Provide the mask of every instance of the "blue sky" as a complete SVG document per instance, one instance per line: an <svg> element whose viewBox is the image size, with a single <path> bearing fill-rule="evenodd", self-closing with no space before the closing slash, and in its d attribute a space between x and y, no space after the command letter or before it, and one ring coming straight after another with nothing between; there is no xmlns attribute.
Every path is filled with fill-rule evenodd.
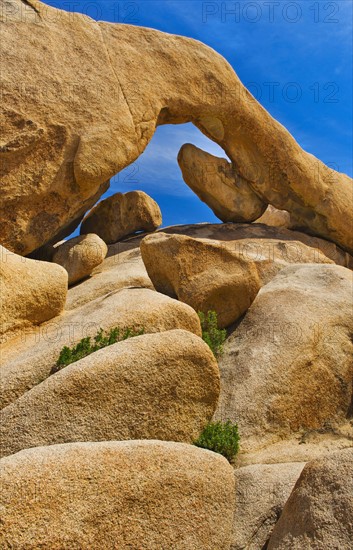
<svg viewBox="0 0 353 550"><path fill-rule="evenodd" d="M336 0L332 2L324 0L239 0L228 2L208 2L196 0L161 0L123 1L107 0L81 1L49 0L48 4L65 10L81 12L97 20L140 25L195 38L211 46L229 61L242 81L265 108L288 129L303 148L331 166L352 176L352 5L352 0ZM118 191L123 192L135 189L142 189L156 199L162 209L163 225L217 220L210 209L199 200L183 182L176 158L182 143L190 142L216 155L225 156L222 150L190 124L159 127L143 155L137 161L111 180L111 186L105 197Z"/></svg>

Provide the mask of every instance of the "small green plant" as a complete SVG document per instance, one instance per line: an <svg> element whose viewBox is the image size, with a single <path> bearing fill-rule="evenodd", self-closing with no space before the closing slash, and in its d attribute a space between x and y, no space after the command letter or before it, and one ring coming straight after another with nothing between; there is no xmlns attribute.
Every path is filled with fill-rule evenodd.
<svg viewBox="0 0 353 550"><path fill-rule="evenodd" d="M144 329L138 330L129 327L125 329L121 330L117 327L115 327L106 334L103 333L103 329L100 329L92 341L91 337L85 337L76 345L71 348L65 346L61 351L55 366L51 369L51 375L63 368L103 348L123 340L136 336L144 334Z"/></svg>
<svg viewBox="0 0 353 550"><path fill-rule="evenodd" d="M206 316L203 312L198 312L202 330L202 338L208 345L216 357L220 357L223 352L223 345L225 341L226 337L226 329L218 329L218 324L217 313L214 311L208 311Z"/></svg>
<svg viewBox="0 0 353 550"><path fill-rule="evenodd" d="M229 420L224 423L220 421L216 422L210 422L204 429L197 440L194 443L196 446L216 452L224 456L229 462L233 461L239 449L239 436L237 424L234 424Z"/></svg>

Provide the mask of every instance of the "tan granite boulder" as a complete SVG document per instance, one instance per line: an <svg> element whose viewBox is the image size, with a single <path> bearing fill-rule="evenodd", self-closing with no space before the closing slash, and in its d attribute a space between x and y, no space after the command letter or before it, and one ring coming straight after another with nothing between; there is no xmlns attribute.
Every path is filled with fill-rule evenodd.
<svg viewBox="0 0 353 550"><path fill-rule="evenodd" d="M93 269L102 263L107 253L108 249L106 244L101 238L94 234L89 234L73 238L56 247L53 257L53 262L58 264L65 268L68 273L68 284L71 285L78 282L87 277L92 273Z"/></svg>
<svg viewBox="0 0 353 550"><path fill-rule="evenodd" d="M233 539L230 550L258 550L264 548L288 498L305 464L300 462L273 464L256 464L240 468L235 470L236 497L235 501Z"/></svg>
<svg viewBox="0 0 353 550"><path fill-rule="evenodd" d="M233 469L222 456L193 446L179 443L155 441L113 441L56 445L25 450L1 460L1 495L2 521L0 527L0 547L20 550L51 549L88 549L125 550L135 548L142 550L160 549L187 550L229 550L231 534L234 493Z"/></svg>
<svg viewBox="0 0 353 550"><path fill-rule="evenodd" d="M184 236L158 233L145 238L141 243L141 253L149 276L157 290L188 304L196 310L206 313L211 310L217 312L219 327L226 327L240 317L250 306L261 286L261 281L254 262L250 262L235 253L224 243L208 240L195 239Z"/></svg>
<svg viewBox="0 0 353 550"><path fill-rule="evenodd" d="M192 443L199 435L203 428L212 417L217 405L220 390L218 365L211 350L203 340L187 331L175 330L160 333L136 336L104 348L64 368L33 388L0 412L0 438L1 456L12 454L24 448L78 441L92 441L142 439L157 439Z"/></svg>
<svg viewBox="0 0 353 550"><path fill-rule="evenodd" d="M84 219L80 229L81 235L93 232L100 236L106 243L111 244L139 231L143 231L148 232L153 231L161 225L162 221L162 216L158 204L148 195L141 191L132 191L124 194L120 193L115 194L102 201L90 211Z"/></svg>
<svg viewBox="0 0 353 550"><path fill-rule="evenodd" d="M224 158L215 157L191 144L184 144L180 150L178 156L178 161L184 181L196 194L201 200L209 206L217 217L224 222L251 222L260 217L266 209L267 205L261 198L257 196L248 184L235 170L234 166Z"/></svg>
<svg viewBox="0 0 353 550"><path fill-rule="evenodd" d="M9 251L0 245L0 281L1 291L0 300L1 304L0 325L0 341L11 340L19 331L36 326L60 314L64 307L67 294L67 284L68 277L65 269L58 265L22 257Z"/></svg>
<svg viewBox="0 0 353 550"><path fill-rule="evenodd" d="M323 549L342 550L348 550L352 549L353 529L353 448L330 454L306 465L291 494L275 527L268 546L268 550L319 550Z"/></svg>
<svg viewBox="0 0 353 550"><path fill-rule="evenodd" d="M311 433L325 434L326 439L353 438L353 430L348 421L352 413L353 349L353 323L352 306L353 272L340 266L307 264L290 266L282 270L275 278L262 288L245 316L225 342L223 354L219 362L221 374L221 395L216 417L230 419L239 423L243 452L256 451L262 452L266 446L295 436L304 449ZM291 453L287 452L286 460L291 461Z"/></svg>
<svg viewBox="0 0 353 550"><path fill-rule="evenodd" d="M353 269L353 257L331 242L296 231L256 224L236 224L232 223L222 224L217 224L199 223L201 224L182 225L167 227L156 232L185 235L195 238L225 241L237 241L236 247L246 259L251 252L258 254L264 249L270 258L282 257L293 263L301 263L308 260L314 263L319 260L322 254L337 264ZM73 309L109 292L126 287L154 288L148 275L140 253L140 243L144 235L138 235L108 246L108 253L105 259L82 284L69 288L65 309ZM298 241L307 247L297 245Z"/></svg>
<svg viewBox="0 0 353 550"><path fill-rule="evenodd" d="M158 291L177 298L193 307L197 311L216 311L220 327L227 327L241 317L251 305L261 287L269 281L282 269L289 264L297 262L299 257L301 262L333 263L321 251L312 249L297 240L293 243L277 240L263 242L249 239L248 241L221 241L192 238L188 236L158 232L143 239L140 246L143 260L150 278Z"/></svg>

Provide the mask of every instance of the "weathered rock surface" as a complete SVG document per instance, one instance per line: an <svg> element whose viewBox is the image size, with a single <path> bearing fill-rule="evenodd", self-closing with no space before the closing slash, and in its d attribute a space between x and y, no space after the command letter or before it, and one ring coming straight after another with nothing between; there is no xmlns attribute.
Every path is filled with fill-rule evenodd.
<svg viewBox="0 0 353 550"><path fill-rule="evenodd" d="M139 247L140 237L136 237L126 241L108 246L108 253L103 263L93 270L91 277L69 289L65 309L71 310L81 306L95 299L124 288L137 289L147 288L148 289L153 289L153 284L149 278L142 259Z"/></svg>
<svg viewBox="0 0 353 550"><path fill-rule="evenodd" d="M257 464L272 464L298 462L306 462L320 458L334 452L340 451L352 447L352 425L349 418L347 421L340 425L338 429L325 428L318 430L313 430L297 432L285 438L271 443L265 441L263 447L256 445L249 449L249 446L240 451L236 459L237 468Z"/></svg>
<svg viewBox="0 0 353 550"><path fill-rule="evenodd" d="M175 226L163 228L162 232L185 235L196 238L204 238L225 241L238 241L237 248L246 258L249 251L258 255L264 248L271 258L278 254L278 241L286 241L283 256L288 256L292 262L301 263L306 258L315 263L321 251L325 256L339 265L353 268L353 259L349 254L344 252L333 243L295 231L279 228L267 227L263 225L251 224L199 224ZM72 309L109 292L126 287L137 287L154 288L142 260L139 246L144 235L129 238L124 241L108 246L109 251L103 263L94 270L91 277L80 284L69 289L65 309ZM296 245L297 240L311 249L304 256L301 248Z"/></svg>
<svg viewBox="0 0 353 550"><path fill-rule="evenodd" d="M48 377L56 362L63 347L76 345L83 337L96 335L100 328L106 331L117 326L123 329L131 326L137 330L143 328L145 333L160 332L175 329L183 329L201 335L200 323L196 313L191 307L149 289L140 289L128 288L115 291L86 303L80 307L76 308L28 333L23 333L18 339L2 349L2 366L0 380L0 402L1 408L12 402L28 390Z"/></svg>
<svg viewBox="0 0 353 550"><path fill-rule="evenodd" d="M141 237L135 237L108 247L109 251L103 263L92 271L91 277L72 287L68 290L65 310L62 315L28 332L22 330L20 336L1 346L0 402L3 407L46 378L54 365L63 346L76 344L84 336L94 336L101 326L105 331L115 326L137 325L145 327L146 332L160 331L181 328L200 335L200 326L196 313L187 305L139 287L153 288L142 260L139 248ZM287 253L293 261L301 261L301 252L295 241L300 240L310 248L310 252L314 262L320 250L333 260L344 265L352 265L352 258L332 243L297 232L254 224L197 224L167 228L162 231L189 235L196 238L208 238L227 241L237 241L237 248L247 259L248 251L255 253L264 247L272 258L277 249L276 240L285 241ZM298 457L294 460L305 461L312 457L302 453L309 445L297 445ZM282 461L293 460L290 452ZM263 461L273 461L267 454ZM276 448L274 452L275 457L280 451ZM255 456L252 461L258 461Z"/></svg>
<svg viewBox="0 0 353 550"><path fill-rule="evenodd" d="M215 241L197 240L184 236L159 233L144 238L141 244L141 253L149 276L157 290L188 304L196 310L206 312L212 310L217 311L219 327L226 327L240 317L250 306L261 286L260 278L254 263L248 261L235 253L223 243Z"/></svg>
<svg viewBox="0 0 353 550"><path fill-rule="evenodd" d="M254 223L250 224L230 223L220 224L201 223L195 224L166 227L158 231L164 233L185 235L190 237L223 241L237 241L237 247L246 256L249 249L253 256L256 252L259 256L264 249L270 257L276 256L275 251L277 241L285 241L287 254L281 254L285 257L288 256L291 263L305 263L307 257L312 258L312 263L316 263L316 259L320 252L335 263L339 265L353 269L353 257L349 254L341 249L332 242L297 231ZM303 255L301 248L297 246L297 241L305 245L311 249L311 256ZM140 239L135 238L128 241L130 243L139 242Z"/></svg>
<svg viewBox="0 0 353 550"><path fill-rule="evenodd" d="M2 71L3 121L1 152L2 170L2 188L0 240L7 248L24 255L53 239L59 240L71 232L82 216L106 190L110 178L139 157L151 139L157 126L162 124L192 122L226 151L238 174L265 203L291 212L300 225L353 251L352 211L353 207L352 180L347 176L334 171L303 150L282 125L275 121L244 87L230 65L212 49L192 39L135 26L96 22L86 16L57 10L38 1L7 0L3 2L1 56L5 61Z"/></svg>
<svg viewBox="0 0 353 550"><path fill-rule="evenodd" d="M289 212L283 210L279 210L270 205L269 204L266 210L261 217L256 220L256 223L261 223L273 227L278 227L291 228L291 221Z"/></svg>
<svg viewBox="0 0 353 550"><path fill-rule="evenodd" d="M78 443L37 448L23 451L1 460L1 498L3 502L0 547L33 550L39 548L61 549L102 548L109 550L135 548L146 550L161 548L211 550L228 550L230 542L234 494L234 472L223 456L185 444L154 441L100 442L96 443Z"/></svg>
<svg viewBox="0 0 353 550"><path fill-rule="evenodd" d="M244 242L234 241L217 241L193 238L181 235L174 235L158 232L143 239L141 243L141 253L149 276L158 291L177 298L193 307L197 311L216 311L220 327L227 327L241 317L251 305L261 287L274 277L281 269L291 263L297 263L298 254L302 262L333 263L319 251L315 251L298 241L290 244L285 241L273 240L266 243L248 240Z"/></svg>
<svg viewBox="0 0 353 550"><path fill-rule="evenodd" d="M260 450L271 444L298 434L304 444L306 434L316 430L326 432L338 438L342 427L341 437L353 437L352 427L345 427L352 414L353 347L352 282L352 272L339 265L293 265L284 269L268 284L262 288L244 318L225 343L224 353L219 362L222 388L217 416L230 419L239 423L243 452Z"/></svg>
<svg viewBox="0 0 353 550"><path fill-rule="evenodd" d="M268 546L268 550L320 550L324 548L332 550L348 550L352 549L353 531L353 448L338 452L307 464L304 469L291 494L275 527Z"/></svg>
<svg viewBox="0 0 353 550"><path fill-rule="evenodd" d="M68 284L71 285L85 278L91 274L94 268L102 263L107 253L108 249L106 243L98 236L94 234L85 235L73 238L67 241L56 248L53 257L53 262L58 264L65 268L68 273Z"/></svg>
<svg viewBox="0 0 353 550"><path fill-rule="evenodd" d="M322 236L341 245L352 253L353 240L342 227L345 236L342 241L337 238L336 228L339 224L338 217L344 206L343 201L348 200L352 212L346 214L350 232L353 232L353 180L346 175L330 170L311 155L305 158L301 155L294 162L299 158L297 181L276 181L274 187L271 179L275 173L279 174L277 162L278 158L261 167L254 161L253 166L248 165L246 174L242 166L244 150L238 151L236 160L229 148L224 148L233 162L229 164L225 159L211 155L191 144L185 144L179 152L178 160L185 181L193 190L212 210L222 221L252 221L280 227L290 227L307 230L311 233ZM317 176L316 181L306 173L305 178L309 176L310 182L309 187L305 190L300 179L299 171L307 172L310 161ZM254 218L253 214L262 203L263 207L259 219ZM296 155L295 150L291 143L290 152ZM315 191L319 200L315 205ZM342 194L338 187L343 183ZM330 194L330 201L325 195ZM251 156L250 150L245 152Z"/></svg>
<svg viewBox="0 0 353 550"><path fill-rule="evenodd" d="M24 258L9 251L0 245L0 278L1 288L0 341L10 340L18 331L38 325L60 314L64 307L67 293L67 273L62 267L50 263Z"/></svg>
<svg viewBox="0 0 353 550"><path fill-rule="evenodd" d="M141 439L156 439L192 443L199 435L203 428L212 417L217 405L220 389L218 365L210 349L203 340L187 331L175 330L160 333L137 336L102 349L64 368L30 390L0 413L1 456L12 454L25 448L77 441L95 441Z"/></svg>
<svg viewBox="0 0 353 550"><path fill-rule="evenodd" d="M102 201L91 210L83 220L80 230L81 234L86 234L92 232L98 234L106 243L111 244L139 231L153 231L162 224L162 217L160 209L157 203L148 195L141 191L132 191L124 194L120 193L115 194Z"/></svg>
<svg viewBox="0 0 353 550"><path fill-rule="evenodd" d="M234 518L233 541L230 550L258 550L264 548L288 498L305 464L298 462L292 463L266 464L257 464L240 468L235 470L235 479L236 493Z"/></svg>
<svg viewBox="0 0 353 550"><path fill-rule="evenodd" d="M256 195L247 182L235 170L234 166L225 159L214 156L191 144L184 144L180 150L178 156L178 162L185 182L197 195L200 199L210 207L216 216L224 222L251 222L260 217L266 209L267 204Z"/></svg>

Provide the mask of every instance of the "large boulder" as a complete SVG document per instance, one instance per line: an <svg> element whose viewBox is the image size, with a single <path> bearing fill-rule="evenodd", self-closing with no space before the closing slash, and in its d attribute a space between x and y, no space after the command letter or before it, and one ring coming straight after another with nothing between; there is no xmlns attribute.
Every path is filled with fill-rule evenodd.
<svg viewBox="0 0 353 550"><path fill-rule="evenodd" d="M65 268L68 273L68 284L71 285L78 282L87 277L92 273L93 269L102 263L107 253L108 249L106 244L101 238L94 234L85 235L73 238L56 247L53 256L53 262L58 264Z"/></svg>
<svg viewBox="0 0 353 550"><path fill-rule="evenodd" d="M316 431L338 439L341 427L348 440L353 436L352 426L347 425L347 419L352 414L353 346L352 338L353 330L352 301L353 273L339 265L293 265L284 269L268 284L262 288L245 316L229 337L224 346L224 353L219 362L221 374L221 395L216 417L226 417L239 423L243 452L262 449L267 445L291 437L294 433L298 439L297 446L305 448L306 436ZM292 460L289 452L285 461Z"/></svg>
<svg viewBox="0 0 353 550"><path fill-rule="evenodd" d="M153 231L161 225L162 221L162 217L160 209L158 205L152 198L142 191L131 191L124 194L120 193L115 194L102 201L91 210L84 219L80 229L81 235L93 232L100 236L106 243L111 244L139 231L143 231L148 232Z"/></svg>
<svg viewBox="0 0 353 550"><path fill-rule="evenodd" d="M299 462L274 464L256 464L240 468L235 470L236 497L235 502L233 538L231 550L258 550L264 548L288 498L305 464Z"/></svg>
<svg viewBox="0 0 353 550"><path fill-rule="evenodd" d="M149 276L158 291L177 298L193 307L197 311L216 311L220 327L227 327L239 319L251 305L262 285L266 283L288 264L298 262L298 255L302 262L333 263L319 250L314 251L299 241L292 243L279 240L265 243L253 241L248 242L230 241L217 241L193 238L181 235L158 232L143 239L141 243L141 253Z"/></svg>
<svg viewBox="0 0 353 550"><path fill-rule="evenodd" d="M275 527L268 546L268 550L320 550L324 549L341 550L351 550L353 537L353 448L337 452L307 464L304 469L291 494Z"/></svg>
<svg viewBox="0 0 353 550"><path fill-rule="evenodd" d="M61 350L65 346L74 346L84 337L94 337L101 328L106 332L115 327L122 329L132 328L138 331L143 329L145 333L160 332L175 329L184 329L201 336L200 322L196 313L191 307L149 289L126 288L117 291L113 291L73 309L32 331L22 333L21 338L12 345L3 346L2 353L2 367L0 381L0 409L15 400L25 392L42 381L49 376L55 366Z"/></svg>
<svg viewBox="0 0 353 550"><path fill-rule="evenodd" d="M68 442L140 439L157 439L190 443L196 440L204 426L212 417L217 405L220 389L218 365L210 349L202 339L186 331L176 330L155 334L137 336L102 349L64 368L27 392L16 401L0 412L1 456L12 454L24 448Z"/></svg>
<svg viewBox="0 0 353 550"><path fill-rule="evenodd" d="M25 450L1 460L1 482L2 520L0 528L0 548L15 548L19 550L33 550L38 548L63 549L103 548L109 550L138 548L142 550L160 549L191 550L229 550L231 534L234 494L234 478L232 468L222 456L181 443L153 441L112 442L67 444Z"/></svg>
<svg viewBox="0 0 353 550"><path fill-rule="evenodd" d="M224 222L246 222L253 221L260 217L266 209L267 203L254 193L248 183L235 170L234 166L224 158L219 158L204 151L191 144L186 144L181 147L178 156L178 161L184 181L197 195L201 200L209 206L217 217Z"/></svg>
<svg viewBox="0 0 353 550"><path fill-rule="evenodd" d="M2 187L0 240L7 248L24 255L52 240L56 242L68 234L105 191L110 178L137 159L150 141L158 125L191 122L223 148L244 182L265 203L292 212L300 226L353 251L352 213L353 209L352 181L348 176L334 171L303 150L284 127L273 119L244 87L231 66L217 52L196 40L135 26L94 21L86 16L58 10L38 1L3 0L1 48L0 56L4 61L2 69L2 119L1 172Z"/></svg>
<svg viewBox="0 0 353 550"><path fill-rule="evenodd" d="M0 274L1 292L0 341L10 340L20 331L40 324L60 314L64 308L67 294L68 276L66 270L57 265L22 257L9 251L0 245Z"/></svg>
<svg viewBox="0 0 353 550"><path fill-rule="evenodd" d="M178 299L183 302L188 304L196 310L206 313L210 310L216 311L220 328L228 326L241 316L250 306L261 286L261 281L254 262L248 261L240 256L224 243L213 241L201 240L179 235L169 235L165 233L158 233L143 239L141 243L141 253L149 276L157 291Z"/></svg>

